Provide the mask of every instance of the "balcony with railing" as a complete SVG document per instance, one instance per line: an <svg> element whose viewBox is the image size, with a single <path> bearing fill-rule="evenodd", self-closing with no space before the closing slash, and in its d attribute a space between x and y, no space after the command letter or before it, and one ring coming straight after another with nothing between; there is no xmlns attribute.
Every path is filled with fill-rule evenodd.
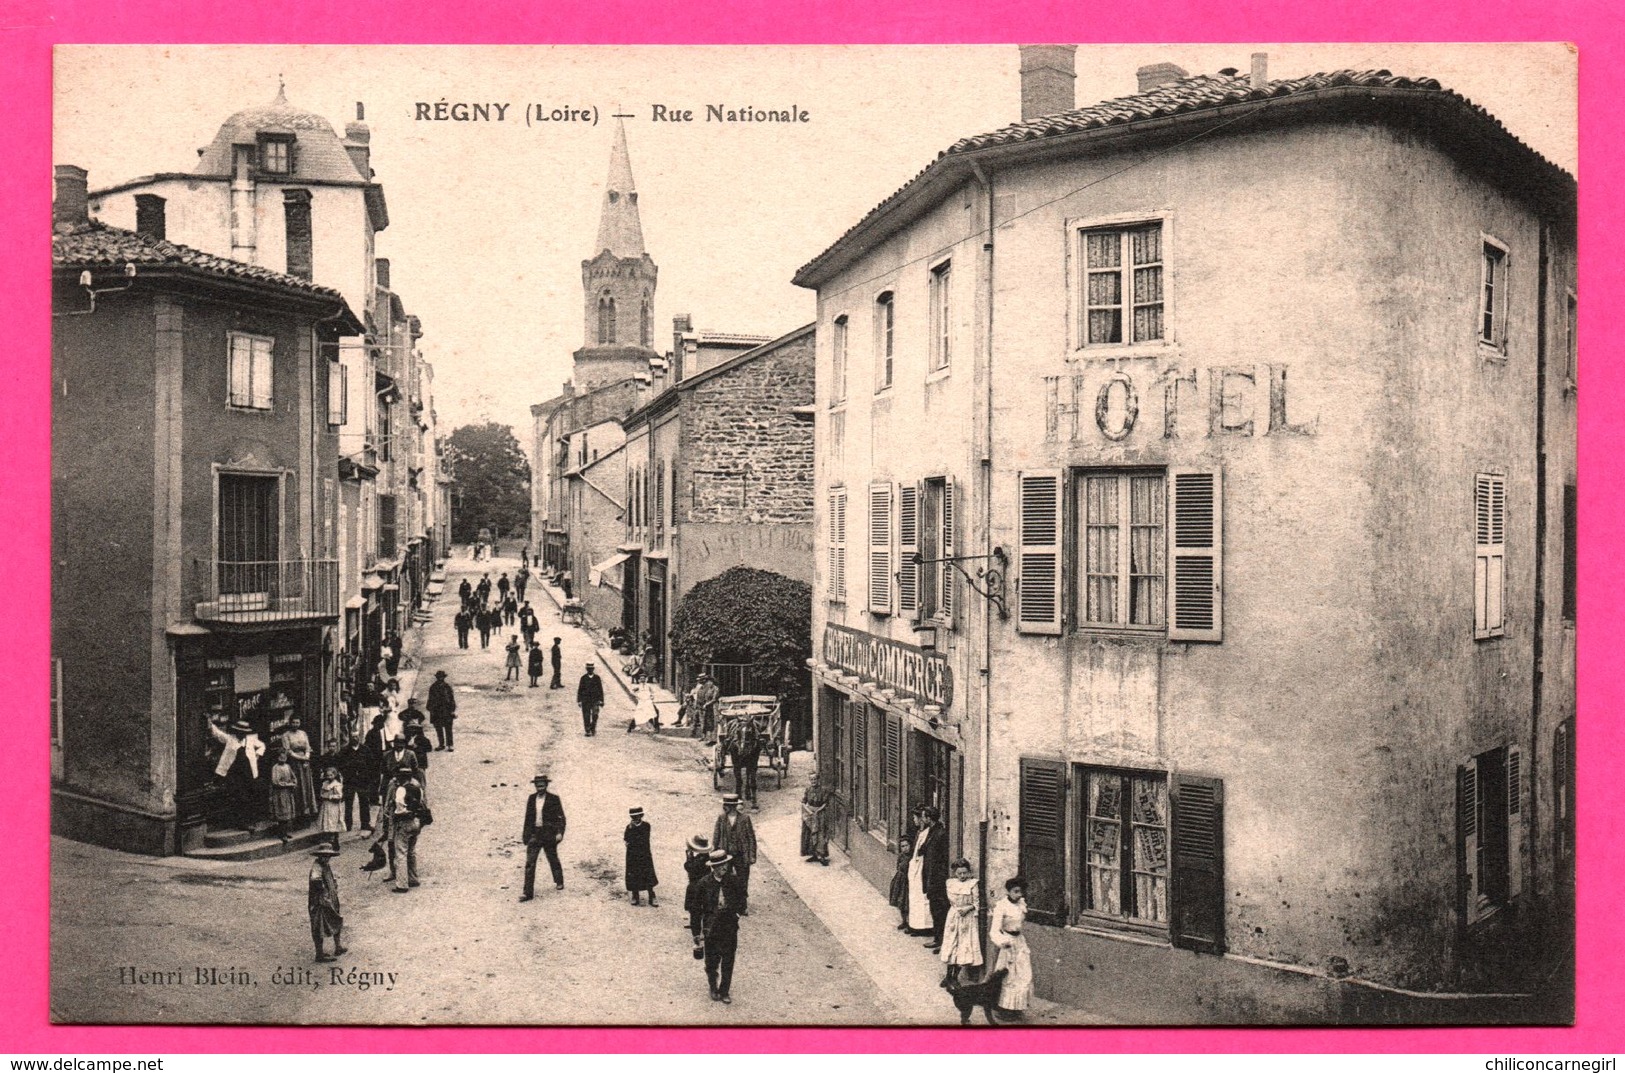
<svg viewBox="0 0 1625 1073"><path fill-rule="evenodd" d="M338 560L305 560L254 562L194 560L198 590L205 597L195 604L196 620L224 625L284 624L336 620L340 614Z"/></svg>

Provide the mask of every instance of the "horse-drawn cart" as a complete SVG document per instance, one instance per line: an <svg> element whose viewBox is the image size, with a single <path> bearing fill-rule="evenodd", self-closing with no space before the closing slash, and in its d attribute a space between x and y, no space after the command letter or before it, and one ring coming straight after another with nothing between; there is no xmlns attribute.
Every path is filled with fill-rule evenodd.
<svg viewBox="0 0 1625 1073"><path fill-rule="evenodd" d="M754 802L754 775L761 771L761 761L776 778L776 788L782 788L788 769L790 752L786 738L786 727L782 719L779 698L769 695L738 695L720 698L717 703L717 735L712 764L714 788L721 788L724 774L731 770L740 793ZM747 778L742 783L738 773L741 766L747 770Z"/></svg>

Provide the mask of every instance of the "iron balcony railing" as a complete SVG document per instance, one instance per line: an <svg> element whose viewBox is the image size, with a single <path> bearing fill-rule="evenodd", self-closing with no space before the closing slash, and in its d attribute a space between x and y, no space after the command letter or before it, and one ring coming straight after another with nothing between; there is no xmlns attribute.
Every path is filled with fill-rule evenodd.
<svg viewBox="0 0 1625 1073"><path fill-rule="evenodd" d="M304 560L249 562L195 559L200 593L205 597L194 606L197 620L227 623L269 623L316 619L338 619L340 612L338 560Z"/></svg>

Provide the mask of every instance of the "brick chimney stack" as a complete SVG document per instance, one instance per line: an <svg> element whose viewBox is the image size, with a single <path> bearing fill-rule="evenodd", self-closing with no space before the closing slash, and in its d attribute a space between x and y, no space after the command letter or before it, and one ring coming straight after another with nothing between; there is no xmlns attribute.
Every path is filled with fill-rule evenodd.
<svg viewBox="0 0 1625 1073"><path fill-rule="evenodd" d="M390 260L386 258L375 258L375 272L376 286L380 289L388 292L391 288Z"/></svg>
<svg viewBox="0 0 1625 1073"><path fill-rule="evenodd" d="M60 232L70 231L88 223L88 174L85 169L72 165L56 165L54 169L55 195L53 205L53 229Z"/></svg>
<svg viewBox="0 0 1625 1073"><path fill-rule="evenodd" d="M345 132L344 149L363 179L370 181L375 176L370 166L370 129L364 121L364 107L362 102L356 102L356 119L346 125Z"/></svg>
<svg viewBox="0 0 1625 1073"><path fill-rule="evenodd" d="M1140 67L1137 71L1138 88L1137 92L1144 93L1189 76L1187 71L1174 64L1165 62Z"/></svg>
<svg viewBox="0 0 1625 1073"><path fill-rule="evenodd" d="M1019 47L1020 61L1021 120L1025 121L1041 116L1073 110L1076 106L1075 45L1025 45Z"/></svg>

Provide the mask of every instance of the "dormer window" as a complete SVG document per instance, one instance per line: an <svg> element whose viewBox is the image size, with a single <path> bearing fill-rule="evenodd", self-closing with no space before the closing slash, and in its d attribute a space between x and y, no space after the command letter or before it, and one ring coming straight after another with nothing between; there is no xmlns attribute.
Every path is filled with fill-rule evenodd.
<svg viewBox="0 0 1625 1073"><path fill-rule="evenodd" d="M268 174L288 175L292 173L292 139L287 137L262 136L259 140L259 170Z"/></svg>

